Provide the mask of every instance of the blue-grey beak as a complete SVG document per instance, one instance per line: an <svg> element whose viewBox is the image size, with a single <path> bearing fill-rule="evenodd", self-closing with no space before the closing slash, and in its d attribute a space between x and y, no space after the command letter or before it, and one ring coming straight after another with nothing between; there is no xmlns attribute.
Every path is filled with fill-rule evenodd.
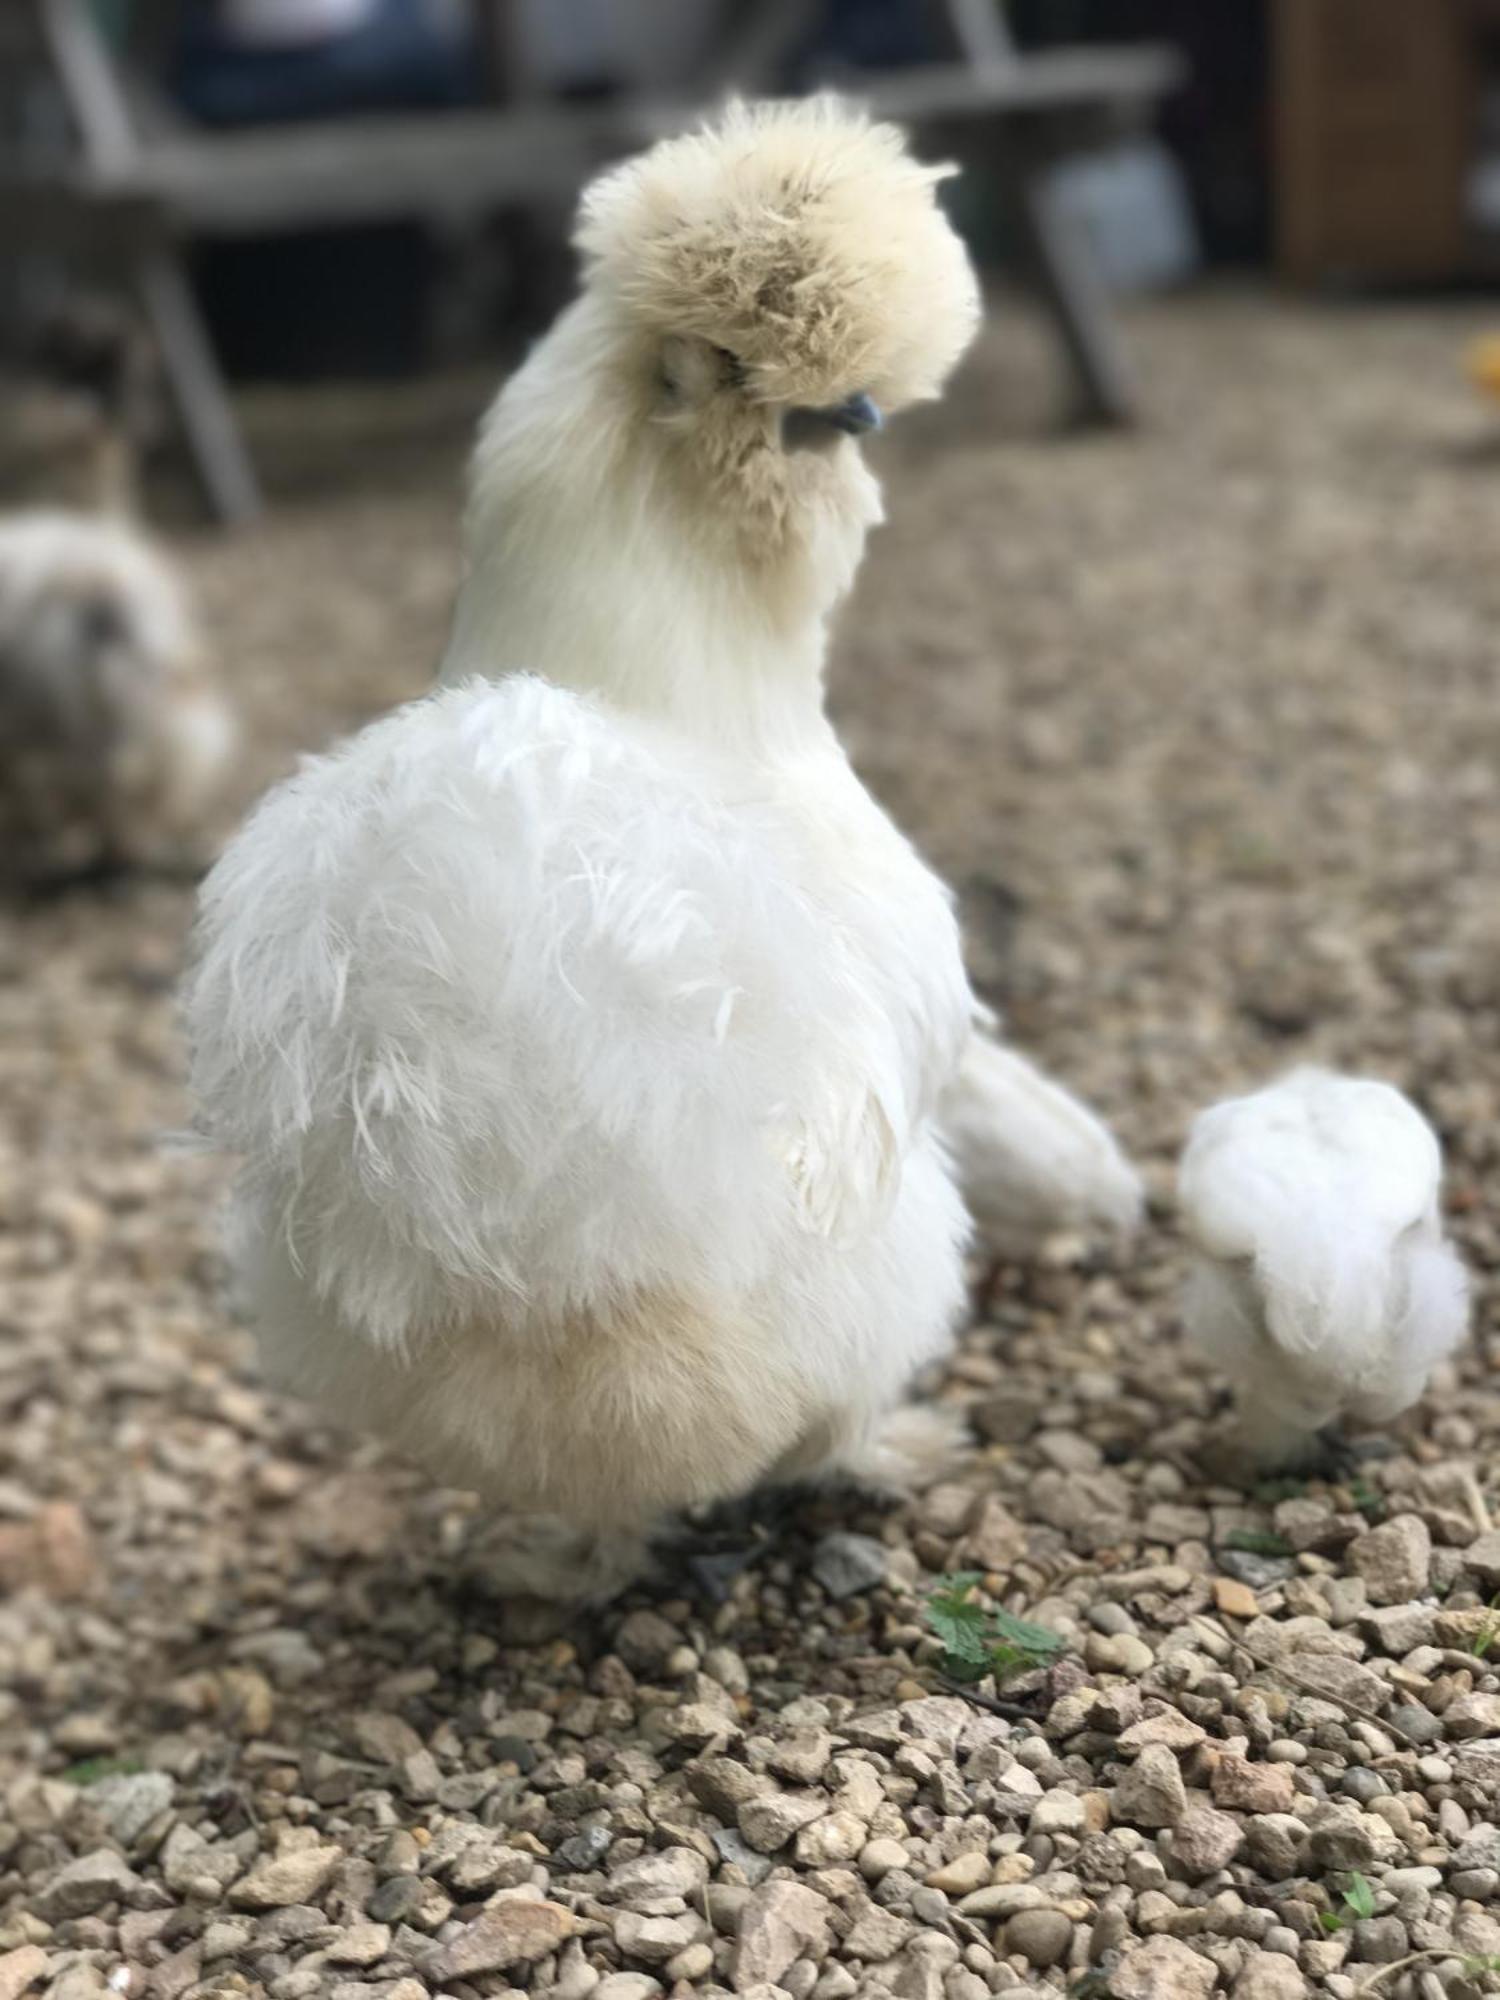
<svg viewBox="0 0 1500 2000"><path fill-rule="evenodd" d="M836 429L849 435L860 435L881 429L883 420L881 411L868 394L860 393L848 398L840 404L817 410L815 414Z"/></svg>

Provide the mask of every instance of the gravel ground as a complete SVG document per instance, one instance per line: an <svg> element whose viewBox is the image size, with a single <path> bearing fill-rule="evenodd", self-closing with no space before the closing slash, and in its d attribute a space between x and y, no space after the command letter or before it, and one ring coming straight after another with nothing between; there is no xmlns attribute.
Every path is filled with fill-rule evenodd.
<svg viewBox="0 0 1500 2000"><path fill-rule="evenodd" d="M1499 1142L1500 424L1471 401L1456 365L1472 309L1323 311L1213 298L1142 312L1134 326L1157 407L1141 437L1060 441L1040 434L1044 363L1025 327L1001 316L948 405L911 419L883 446L892 514L841 634L835 701L863 768L963 891L977 972L1028 1045L1114 1118L1161 1197L1145 1241L1114 1256L1060 1241L1037 1270L999 1274L936 1392L973 1416L973 1462L906 1512L833 1497L693 1532L652 1587L558 1638L518 1646L471 1578L483 1528L475 1507L264 1392L216 1297L215 1166L158 1148L183 1108L170 1002L190 900L184 885L147 882L0 916L0 1395L0 1995L474 1996L523 1989L573 2000L732 1988L761 2000L974 2000L1015 1988L1134 2000L1292 2000L1309 1992L1469 1996L1500 1984L1474 1962L1500 1949L1500 1689L1482 1608L1500 1584L1495 1178ZM1348 1483L1238 1491L1204 1484L1194 1454L1223 1424L1223 1395L1179 1345L1169 1166L1196 1105L1305 1053L1380 1070L1415 1093L1449 1142L1454 1223L1476 1270L1477 1343ZM283 504L253 536L179 544L256 735L245 794L306 746L422 685L440 641L453 574L456 472L476 385L410 394L259 401L254 424ZM1065 1657L1005 1688L1029 1718L1005 1717L942 1688L920 1601L934 1573L958 1568L1069 1643Z"/></svg>

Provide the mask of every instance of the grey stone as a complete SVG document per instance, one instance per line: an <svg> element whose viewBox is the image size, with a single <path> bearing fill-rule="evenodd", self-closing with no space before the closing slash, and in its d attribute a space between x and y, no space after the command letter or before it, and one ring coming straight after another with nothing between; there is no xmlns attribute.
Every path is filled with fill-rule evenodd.
<svg viewBox="0 0 1500 2000"><path fill-rule="evenodd" d="M1387 1786L1380 1774L1363 1767L1354 1767L1345 1773L1339 1782L1339 1789L1342 1795L1361 1804L1370 1804L1375 1798L1387 1795Z"/></svg>
<svg viewBox="0 0 1500 2000"><path fill-rule="evenodd" d="M740 1922L733 1974L735 1989L742 1992L749 1986L766 1982L775 1983L799 1957L820 1960L827 1952L831 1938L832 1908L827 1899L801 1883L779 1879L762 1884L746 1901Z"/></svg>
<svg viewBox="0 0 1500 2000"><path fill-rule="evenodd" d="M774 1865L769 1856L759 1853L748 1844L735 1828L714 1829L710 1837L722 1860L737 1867L752 1888L765 1879Z"/></svg>
<svg viewBox="0 0 1500 2000"><path fill-rule="evenodd" d="M695 1901L707 1879L708 1868L704 1857L689 1847L671 1847L627 1860L611 1871L609 1881L610 1891L616 1899L638 1909L661 1903L680 1904ZM671 1914L675 1911L653 1909L652 1914Z"/></svg>
<svg viewBox="0 0 1500 2000"><path fill-rule="evenodd" d="M803 1828L829 1811L829 1800L821 1794L797 1794L777 1792L746 1801L737 1814L739 1831L752 1847L765 1854L775 1853Z"/></svg>
<svg viewBox="0 0 1500 2000"><path fill-rule="evenodd" d="M651 2000L662 1991L662 1983L651 1975L632 1972L621 1972L605 1976L592 1990L592 2000Z"/></svg>
<svg viewBox="0 0 1500 2000"><path fill-rule="evenodd" d="M231 1888L230 1900L237 1907L261 1911L310 1901L322 1891L344 1858L342 1849L332 1845L315 1845L296 1849L262 1860Z"/></svg>
<svg viewBox="0 0 1500 2000"><path fill-rule="evenodd" d="M36 1913L47 1921L55 1923L92 1914L111 1903L121 1901L136 1887L139 1878L112 1849L98 1849L71 1861L53 1876L36 1900Z"/></svg>
<svg viewBox="0 0 1500 2000"><path fill-rule="evenodd" d="M595 1869L608 1853L612 1843L612 1834L607 1826L601 1825L587 1828L564 1842L557 1849L554 1858L564 1869L579 1872L589 1872Z"/></svg>
<svg viewBox="0 0 1500 2000"><path fill-rule="evenodd" d="M1314 1866L1325 1869L1365 1869L1395 1840L1385 1822L1374 1815L1362 1813L1356 1806L1332 1803L1320 1808L1311 1822L1309 1832L1309 1858Z"/></svg>
<svg viewBox="0 0 1500 2000"><path fill-rule="evenodd" d="M1046 1968L1059 1963L1068 1951L1073 1936L1073 1924L1067 1916L1055 1909L1040 1908L1018 1912L1007 1921L1004 1932L1004 1949L1007 1954L1019 1954L1035 1967Z"/></svg>
<svg viewBox="0 0 1500 2000"><path fill-rule="evenodd" d="M908 1940L912 1928L910 1924L892 1912L867 1902L861 1906L843 1941L842 1952L845 1957L872 1963L883 1963L896 1956Z"/></svg>
<svg viewBox="0 0 1500 2000"><path fill-rule="evenodd" d="M840 1600L870 1590L883 1582L887 1572L888 1552L884 1545L870 1537L848 1532L834 1532L822 1537L814 1548L811 1564L813 1575L833 1599Z"/></svg>
<svg viewBox="0 0 1500 2000"><path fill-rule="evenodd" d="M386 1956L391 1944L391 1931L387 1925L379 1923L363 1923L342 1928L323 1948L330 1963L367 1967L377 1963Z"/></svg>
<svg viewBox="0 0 1500 2000"><path fill-rule="evenodd" d="M1261 1555L1250 1551L1221 1548L1215 1551L1215 1561L1220 1571L1258 1591L1265 1590L1288 1579L1295 1574L1295 1560L1290 1557Z"/></svg>
<svg viewBox="0 0 1500 2000"><path fill-rule="evenodd" d="M1430 1607L1414 1603L1401 1603L1362 1613L1357 1621L1377 1650L1388 1657L1400 1659L1418 1647L1433 1643L1436 1612Z"/></svg>
<svg viewBox="0 0 1500 2000"><path fill-rule="evenodd" d="M1444 1734L1442 1721L1428 1709L1415 1703L1405 1703L1391 1708L1389 1720L1415 1743L1420 1745L1441 1740Z"/></svg>
<svg viewBox="0 0 1500 2000"><path fill-rule="evenodd" d="M572 1936L578 1925L571 1912L552 1902L524 1897L517 1892L506 1892L445 1945L437 1963L442 1978L465 1979L475 1975L529 1966L554 1952Z"/></svg>
<svg viewBox="0 0 1500 2000"><path fill-rule="evenodd" d="M1186 1805L1186 1793L1176 1755L1165 1744L1151 1743L1142 1749L1135 1763L1122 1775L1112 1795L1111 1810L1115 1821L1147 1828L1163 1828L1177 1825Z"/></svg>
<svg viewBox="0 0 1500 2000"><path fill-rule="evenodd" d="M809 1785L819 1782L826 1774L833 1749L833 1739L825 1729L814 1728L795 1731L774 1745L766 1756L766 1767L778 1777L796 1785Z"/></svg>
<svg viewBox="0 0 1500 2000"><path fill-rule="evenodd" d="M1256 1815L1247 1821L1245 1830L1247 1857L1260 1873L1274 1881L1287 1880L1300 1872L1309 1831L1303 1821L1288 1812Z"/></svg>
<svg viewBox="0 0 1500 2000"><path fill-rule="evenodd" d="M398 1715L381 1711L368 1710L356 1712L348 1722L349 1743L363 1756L382 1765L395 1766L422 1751L425 1747L418 1733Z"/></svg>
<svg viewBox="0 0 1500 2000"><path fill-rule="evenodd" d="M614 1933L617 1944L625 1955L655 1965L665 1964L697 1941L703 1920L690 1914L682 1917L648 1917L628 1910L621 1912L615 1920Z"/></svg>
<svg viewBox="0 0 1500 2000"><path fill-rule="evenodd" d="M1444 1711L1443 1721L1449 1735L1462 1740L1500 1734L1500 1694L1472 1692L1457 1696Z"/></svg>
<svg viewBox="0 0 1500 2000"><path fill-rule="evenodd" d="M1044 1835L1063 1833L1080 1834L1087 1826L1087 1814L1082 1799L1076 1794L1058 1791L1046 1794L1037 1800L1031 1811L1028 1824L1030 1833Z"/></svg>
<svg viewBox="0 0 1500 2000"><path fill-rule="evenodd" d="M1288 1654L1286 1664L1296 1675L1300 1685L1368 1709L1382 1710L1390 1696L1390 1686L1370 1669L1353 1660L1333 1653L1300 1651Z"/></svg>
<svg viewBox="0 0 1500 2000"><path fill-rule="evenodd" d="M372 1919L389 1924L398 1924L410 1920L426 1901L428 1890L427 1885L415 1875L402 1874L393 1876L378 1884L366 1899L366 1912Z"/></svg>
<svg viewBox="0 0 1500 2000"><path fill-rule="evenodd" d="M1357 1921L1352 1928L1352 1955L1359 1962L1369 1964L1391 1964L1405 1956L1409 1948L1408 1934L1405 1926L1397 1916L1385 1915Z"/></svg>
<svg viewBox="0 0 1500 2000"><path fill-rule="evenodd" d="M1155 1936L1123 1952L1108 1979L1108 1991L1114 2000L1207 2000L1217 1980L1214 1962L1177 1940L1164 1936Z"/></svg>
<svg viewBox="0 0 1500 2000"><path fill-rule="evenodd" d="M1350 1542L1346 1559L1355 1572L1365 1580L1371 1603L1378 1606L1402 1605L1423 1595L1428 1588L1432 1549L1430 1533L1424 1520L1413 1514L1399 1514Z"/></svg>
<svg viewBox="0 0 1500 2000"><path fill-rule="evenodd" d="M759 1796L772 1789L771 1782L765 1775L728 1756L709 1756L690 1764L684 1774L688 1788L695 1799L720 1820L729 1823L735 1820L739 1807L749 1799Z"/></svg>
<svg viewBox="0 0 1500 2000"><path fill-rule="evenodd" d="M1199 1878L1215 1873L1229 1865L1243 1844L1244 1832L1240 1821L1200 1800L1193 1800L1181 1815L1172 1832L1172 1851L1188 1876Z"/></svg>
<svg viewBox="0 0 1500 2000"><path fill-rule="evenodd" d="M1309 1990L1306 1979L1292 1957L1263 1949L1251 1952L1231 1989L1231 2000L1304 2000Z"/></svg>
<svg viewBox="0 0 1500 2000"><path fill-rule="evenodd" d="M684 1641L681 1631L654 1611L643 1609L632 1612L622 1623L615 1638L616 1650L626 1665L637 1671L658 1672Z"/></svg>
<svg viewBox="0 0 1500 2000"><path fill-rule="evenodd" d="M102 1811L113 1837L125 1848L129 1849L174 1802L175 1787L170 1775L160 1771L144 1771L136 1773L112 1775L99 1780L88 1788L87 1795L90 1802Z"/></svg>

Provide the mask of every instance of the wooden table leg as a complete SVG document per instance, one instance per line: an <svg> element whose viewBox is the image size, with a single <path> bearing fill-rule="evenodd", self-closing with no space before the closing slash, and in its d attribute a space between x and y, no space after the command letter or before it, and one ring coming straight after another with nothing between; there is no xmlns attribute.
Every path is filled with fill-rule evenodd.
<svg viewBox="0 0 1500 2000"><path fill-rule="evenodd" d="M1103 425L1125 425L1136 421L1136 400L1113 309L1113 301L1085 224L1058 199L1057 183L1046 160L1018 161L1007 176L1010 206L1045 305L1061 338L1074 377L1079 421Z"/></svg>
<svg viewBox="0 0 1500 2000"><path fill-rule="evenodd" d="M224 381L179 256L169 248L150 253L137 267L136 282L147 317L159 344L169 387L203 490L216 516L227 525L245 524L261 513L262 503L257 479L241 438Z"/></svg>

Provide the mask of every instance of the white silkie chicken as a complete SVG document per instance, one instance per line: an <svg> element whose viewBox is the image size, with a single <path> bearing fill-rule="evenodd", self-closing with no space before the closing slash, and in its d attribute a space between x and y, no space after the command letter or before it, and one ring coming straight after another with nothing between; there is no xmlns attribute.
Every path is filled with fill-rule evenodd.
<svg viewBox="0 0 1500 2000"><path fill-rule="evenodd" d="M1320 1427L1341 1416L1363 1424L1387 1423L1417 1400L1433 1367L1463 1339L1467 1319L1467 1275L1444 1235L1438 1203L1443 1162L1437 1138L1417 1110L1390 1085L1303 1067L1266 1089L1216 1105L1196 1118L1179 1172L1179 1199L1188 1237L1197 1255L1184 1306L1188 1331L1238 1387L1241 1454L1260 1465L1289 1465L1315 1448Z"/></svg>
<svg viewBox="0 0 1500 2000"><path fill-rule="evenodd" d="M35 509L0 517L0 875L35 883L132 863L187 864L236 744L237 725L210 676L181 585L164 558L131 527L99 515Z"/></svg>
<svg viewBox="0 0 1500 2000"><path fill-rule="evenodd" d="M925 1438L900 1398L914 1370L944 1347L962 1299L966 1217L937 1119L965 1064L985 1067L949 896L857 781L822 711L827 618L851 582L880 498L855 441L888 410L935 394L976 328L977 289L965 255L899 135L825 101L744 110L607 174L585 193L582 294L502 393L484 426L474 470L466 571L440 689L306 767L265 801L206 884L187 1008L196 1092L209 1134L244 1160L233 1208L234 1255L272 1372L521 1518L501 1585L555 1597L599 1593L629 1577L659 1516L779 1477L841 1469L897 1479ZM1095 1205L1110 1215L1135 1201L1133 1176L1114 1154Z"/></svg>

